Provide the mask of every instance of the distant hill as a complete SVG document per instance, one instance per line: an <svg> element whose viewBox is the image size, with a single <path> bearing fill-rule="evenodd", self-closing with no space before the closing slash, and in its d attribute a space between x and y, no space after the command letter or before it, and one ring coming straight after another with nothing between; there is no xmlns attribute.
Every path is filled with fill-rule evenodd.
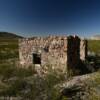
<svg viewBox="0 0 100 100"><path fill-rule="evenodd" d="M0 38L8 38L12 39L17 38L24 38L13 33L5 32L0 32Z"/></svg>

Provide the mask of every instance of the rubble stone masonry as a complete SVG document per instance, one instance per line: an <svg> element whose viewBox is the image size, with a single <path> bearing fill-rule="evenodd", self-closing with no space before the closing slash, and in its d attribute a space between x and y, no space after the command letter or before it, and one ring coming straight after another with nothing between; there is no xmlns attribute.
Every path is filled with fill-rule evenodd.
<svg viewBox="0 0 100 100"><path fill-rule="evenodd" d="M75 68L78 64L80 60L81 58L81 60L85 60L87 52L87 45L86 40L79 40L81 39L77 36L49 36L47 37L38 37L28 38L20 39L19 42L19 57L20 63L22 66L27 68L29 66L33 65L37 65L38 60L41 60L39 62L40 67L41 66L45 66L50 65L52 66L52 68L56 69L56 68L62 71L63 72L67 72L65 71L69 69L67 68L71 68L73 67ZM39 57L35 58L36 54ZM35 63L34 61L35 61L37 62ZM36 59L37 59L37 60L33 60Z"/></svg>

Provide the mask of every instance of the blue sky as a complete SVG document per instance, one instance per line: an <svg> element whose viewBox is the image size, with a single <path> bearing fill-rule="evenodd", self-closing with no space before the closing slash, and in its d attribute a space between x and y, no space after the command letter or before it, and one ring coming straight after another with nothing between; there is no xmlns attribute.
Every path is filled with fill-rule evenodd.
<svg viewBox="0 0 100 100"><path fill-rule="evenodd" d="M100 34L100 0L0 0L0 31L3 31L10 32L25 36L43 35L54 34L69 34L76 34L82 36L89 36L97 34Z"/></svg>

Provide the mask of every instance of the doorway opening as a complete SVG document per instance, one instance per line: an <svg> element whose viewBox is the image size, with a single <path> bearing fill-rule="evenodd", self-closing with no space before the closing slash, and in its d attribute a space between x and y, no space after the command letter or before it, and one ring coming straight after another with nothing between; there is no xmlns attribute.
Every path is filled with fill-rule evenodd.
<svg viewBox="0 0 100 100"><path fill-rule="evenodd" d="M41 54L33 53L33 64L41 64Z"/></svg>

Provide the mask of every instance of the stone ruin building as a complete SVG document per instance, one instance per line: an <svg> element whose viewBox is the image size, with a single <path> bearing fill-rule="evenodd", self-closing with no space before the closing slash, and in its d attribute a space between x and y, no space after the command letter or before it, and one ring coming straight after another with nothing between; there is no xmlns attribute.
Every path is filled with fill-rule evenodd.
<svg viewBox="0 0 100 100"><path fill-rule="evenodd" d="M44 66L48 66L49 65L54 69L58 69L62 71L62 72L66 72L68 69L72 69L77 67L81 59L81 61L84 61L86 59L87 53L87 41L83 39L82 41L78 36L49 36L47 37L38 37L28 38L20 39L19 42L19 56L20 64L24 67L26 68L33 65L35 66L39 65L40 67Z"/></svg>

